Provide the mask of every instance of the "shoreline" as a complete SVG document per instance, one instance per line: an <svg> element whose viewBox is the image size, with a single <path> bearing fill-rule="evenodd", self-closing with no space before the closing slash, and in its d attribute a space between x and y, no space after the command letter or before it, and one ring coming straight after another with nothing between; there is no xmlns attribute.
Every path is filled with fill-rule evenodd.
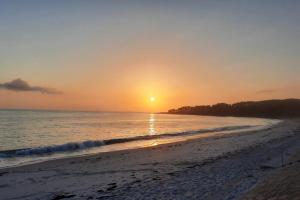
<svg viewBox="0 0 300 200"><path fill-rule="evenodd" d="M128 186L131 188L138 188L143 192L143 184L150 185L155 189L159 189L159 185L155 186L156 182L162 181L165 183L173 179L176 173L190 173L195 169L209 166L218 163L222 160L229 160L236 154L251 152L269 143L280 143L284 140L289 140L294 137L299 138L295 131L299 125L299 121L295 120L286 120L265 130L232 133L227 135L217 136L206 138L201 138L149 147L142 148L101 153L46 161L22 166L0 169L0 193L5 194L4 199L53 199L58 196L66 195L74 195L71 199L95 199L104 196L108 197L114 195L126 199L126 195L135 199L139 198L137 191L134 192L125 190ZM191 193L191 195L200 195ZM123 163L122 167L119 163Z"/></svg>
<svg viewBox="0 0 300 200"><path fill-rule="evenodd" d="M62 144L42 147L32 148L33 154L26 156L26 151L31 151L31 148L27 148L11 150L1 151L0 154L2 153L6 154L10 153L14 153L25 150L25 152L21 152L20 156L10 157L3 157L11 160L15 159L24 159L22 162L21 160L18 162L14 161L8 165L0 165L0 169L7 169L15 167L30 165L55 160L59 160L71 158L75 158L85 156L90 156L98 154L121 151L132 150L147 148L159 145L164 145L181 142L185 142L190 140L207 139L213 139L217 137L232 137L231 135L238 133L244 133L260 131L268 129L273 126L279 123L283 122L283 120L263 119L267 121L264 125L245 126L232 126L220 127L209 129L202 129L190 131L166 134L157 135L151 136L138 136L130 138L119 138L104 140L97 140L78 142L73 142L80 145L80 143L89 142L99 143L101 145L96 144L92 147L78 147L78 149L74 149L59 151L56 150L49 154L45 153L40 154L39 152L34 153L35 149L37 151L46 150L47 148L51 148L56 149L60 146L68 145L69 143ZM109 143L112 141L114 143ZM108 144L105 142L108 141Z"/></svg>
<svg viewBox="0 0 300 200"><path fill-rule="evenodd" d="M132 151L145 150L158 147L162 147L167 146L171 144L184 144L191 141L204 140L213 140L221 138L232 137L236 135L244 134L250 134L271 129L279 125L280 127L280 123L284 123L285 120L277 120L277 122L273 122L273 124L264 125L264 127L256 129L255 126L245 130L241 129L224 131L211 131L213 132L208 131L203 133L198 133L183 137L184 138L165 138L166 141L162 140L156 145L152 145L140 147L134 147L117 150L97 151L90 153L81 154L62 157L47 158L44 160L39 160L11 166L0 167L0 172L6 170L22 167L37 165L50 162L62 161L62 162L70 160L83 158L89 157L94 158L92 157L102 155L113 153L131 152ZM111 145L105 145L93 148L91 150L99 148L109 148L114 145L120 145L118 144L113 144ZM138 142L147 141L149 140L141 140L139 141L131 141L125 142L129 144ZM148 141L154 141L158 139L151 139ZM80 152L81 150L77 151L74 151L74 153ZM270 120L269 118L265 120ZM15 150L10 150L13 151Z"/></svg>

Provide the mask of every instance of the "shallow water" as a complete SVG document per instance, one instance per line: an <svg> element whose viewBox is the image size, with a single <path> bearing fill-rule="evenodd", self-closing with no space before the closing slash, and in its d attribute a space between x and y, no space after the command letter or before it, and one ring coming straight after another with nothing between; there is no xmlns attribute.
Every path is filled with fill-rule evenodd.
<svg viewBox="0 0 300 200"><path fill-rule="evenodd" d="M155 145L168 142L172 142L210 133L218 133L236 131L254 128L261 128L277 122L273 120L252 118L220 117L197 116L185 115L150 114L146 113L120 113L98 112L42 111L18 110L0 110L0 167L16 165L43 160L69 156L80 155L99 152L142 147Z"/></svg>

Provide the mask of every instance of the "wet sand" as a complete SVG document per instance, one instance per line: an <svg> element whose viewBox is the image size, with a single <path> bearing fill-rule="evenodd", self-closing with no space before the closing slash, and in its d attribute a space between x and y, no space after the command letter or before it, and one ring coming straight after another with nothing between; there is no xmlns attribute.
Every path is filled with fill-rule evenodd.
<svg viewBox="0 0 300 200"><path fill-rule="evenodd" d="M5 169L0 170L0 189L1 199L215 199L240 199L248 192L253 190L288 162L288 158L300 150L300 125L299 120L287 120L265 130L234 133L224 135L186 141L133 150L127 150L80 157L55 160L24 166Z"/></svg>

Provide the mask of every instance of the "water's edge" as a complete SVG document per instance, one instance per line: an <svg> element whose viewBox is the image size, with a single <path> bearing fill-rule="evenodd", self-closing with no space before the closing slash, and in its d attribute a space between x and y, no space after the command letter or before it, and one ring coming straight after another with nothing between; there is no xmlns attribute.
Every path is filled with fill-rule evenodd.
<svg viewBox="0 0 300 200"><path fill-rule="evenodd" d="M191 131L183 132L152 135L141 136L125 138L120 138L105 140L91 140L80 142L64 143L66 144L48 146L32 148L18 149L4 151L0 151L0 158L6 158L26 156L50 154L58 152L67 152L80 150L92 148L99 147L106 145L117 144L136 141L143 140L148 140L159 139L169 137L187 136L206 133L217 132L229 131L242 130L255 127L256 126L251 126L247 125L243 126L228 126L209 129L203 129Z"/></svg>

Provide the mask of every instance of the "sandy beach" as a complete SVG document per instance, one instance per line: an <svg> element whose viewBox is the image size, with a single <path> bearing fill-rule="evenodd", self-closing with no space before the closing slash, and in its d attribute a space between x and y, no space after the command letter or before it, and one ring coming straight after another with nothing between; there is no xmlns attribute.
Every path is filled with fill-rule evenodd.
<svg viewBox="0 0 300 200"><path fill-rule="evenodd" d="M300 150L300 120L286 120L264 130L234 133L156 146L132 150L128 150L104 153L93 155L54 160L23 166L4 169L0 169L0 189L1 199L47 199L51 200L64 199L214 199L256 199L256 194L260 193L261 199L266 199L262 194L265 190L270 189L272 184L266 182L272 177L277 177L274 182L278 182L287 173L295 173L299 168L299 164L292 164L300 161L295 157ZM295 187L299 188L299 181L291 180L297 183Z"/></svg>
<svg viewBox="0 0 300 200"><path fill-rule="evenodd" d="M300 150L296 154L292 155L284 165L258 184L253 190L251 190L241 197L243 199L248 200L271 199L280 199L284 200L287 199L291 200L295 200L299 199L300 195L300 176L299 172L300 164Z"/></svg>

